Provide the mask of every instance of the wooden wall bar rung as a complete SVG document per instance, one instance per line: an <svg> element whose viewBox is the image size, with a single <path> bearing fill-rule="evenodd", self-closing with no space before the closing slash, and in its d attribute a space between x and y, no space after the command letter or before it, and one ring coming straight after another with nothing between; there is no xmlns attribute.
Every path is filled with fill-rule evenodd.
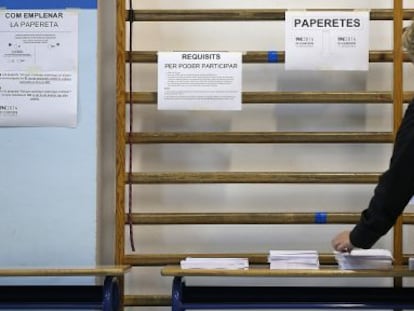
<svg viewBox="0 0 414 311"><path fill-rule="evenodd" d="M136 225L169 225L186 224L190 225L197 224L281 224L317 224L322 215L324 224L354 224L360 219L360 213L131 213L131 222ZM124 223L128 224L128 218L127 216Z"/></svg>
<svg viewBox="0 0 414 311"><path fill-rule="evenodd" d="M127 62L138 63L157 63L158 59L157 55L157 51L132 51L130 54L127 50L125 57ZM242 59L243 63L269 63L269 51L248 51L242 54ZM369 63L389 63L393 61L393 51L379 50L377 51L369 51ZM277 63L285 63L285 51L271 51L277 54ZM411 62L410 58L409 58L407 53L404 53L403 62Z"/></svg>
<svg viewBox="0 0 414 311"><path fill-rule="evenodd" d="M393 134L390 132L191 132L187 133L179 132L135 132L133 133L127 133L127 142L134 144L171 143L250 143L254 144L261 143L393 143Z"/></svg>
<svg viewBox="0 0 414 311"><path fill-rule="evenodd" d="M260 265L267 264L268 258L268 253L187 253L173 254L169 253L161 254L160 253L154 254L145 254L142 253L138 254L127 254L125 257L125 263L126 263L132 266L157 266L172 265L179 264L181 260L187 257L224 258L234 257L239 258L248 258L250 264L255 265ZM335 264L336 262L333 253L319 253L319 260L321 264L328 265Z"/></svg>
<svg viewBox="0 0 414 311"><path fill-rule="evenodd" d="M217 9L201 9L169 10L153 10L134 10L131 15L131 11L127 10L126 15L126 21L130 21L130 16L133 16L134 22L154 22L189 21L194 22L199 21L284 21L286 9L227 9L223 10ZM370 20L393 20L393 9L370 9ZM405 9L403 13L403 19L408 20L414 16L414 9ZM343 11L347 9L335 9Z"/></svg>
<svg viewBox="0 0 414 311"><path fill-rule="evenodd" d="M132 173L129 179L127 175L124 183L141 184L185 184L224 183L293 183L316 184L332 183L343 184L376 184L381 173L355 172L271 172L253 171L251 172L140 172Z"/></svg>
<svg viewBox="0 0 414 311"><path fill-rule="evenodd" d="M233 257L238 258L248 258L251 265L261 264L267 264L268 257L268 253L187 253L173 254L169 253L161 254L160 253L154 254L145 254L141 253L139 254L127 254L124 259L126 265L127 264L136 267L174 265L179 264L181 260L187 257L223 258L229 258ZM336 263L333 253L319 253L319 260L321 265L332 265ZM413 256L413 254L404 254L403 259L404 264L408 264L408 258Z"/></svg>
<svg viewBox="0 0 414 311"><path fill-rule="evenodd" d="M402 220L403 224L414 224L414 213L406 213L402 214Z"/></svg>
<svg viewBox="0 0 414 311"><path fill-rule="evenodd" d="M301 213L297 213L133 213L129 216L125 216L125 224L129 224L131 220L133 225L152 225L201 224L354 224L360 219L360 213L343 213L325 212ZM402 220L404 224L414 224L414 213L405 213ZM320 217L323 217L323 221L321 221Z"/></svg>
<svg viewBox="0 0 414 311"><path fill-rule="evenodd" d="M148 307L155 306L170 306L171 304L171 296L167 295L125 295L124 300L124 306L128 307L137 306L144 306Z"/></svg>
<svg viewBox="0 0 414 311"><path fill-rule="evenodd" d="M299 104L319 103L346 104L359 104L363 103L370 104L392 104L393 99L392 92L388 91L383 92L379 91L351 92L325 92L315 91L307 92L303 91L299 92L242 92L242 102L252 104L292 103ZM133 92L132 97L132 101L136 104L157 104L157 92ZM404 102L408 102L412 99L414 92L404 92ZM129 103L129 93L125 92L125 102Z"/></svg>

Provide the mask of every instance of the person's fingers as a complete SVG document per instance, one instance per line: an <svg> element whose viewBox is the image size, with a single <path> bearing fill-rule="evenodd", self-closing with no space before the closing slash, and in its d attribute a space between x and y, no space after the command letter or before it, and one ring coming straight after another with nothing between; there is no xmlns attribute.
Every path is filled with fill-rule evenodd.
<svg viewBox="0 0 414 311"><path fill-rule="evenodd" d="M332 239L331 244L334 249L337 250L340 248L343 240L341 237L342 233L340 234L339 234Z"/></svg>
<svg viewBox="0 0 414 311"><path fill-rule="evenodd" d="M332 242L332 247L335 249L333 250L340 251L341 247L341 246L340 242L334 239Z"/></svg>
<svg viewBox="0 0 414 311"><path fill-rule="evenodd" d="M331 241L331 242L333 249L339 252L349 252L351 251L353 247L349 241L340 234Z"/></svg>
<svg viewBox="0 0 414 311"><path fill-rule="evenodd" d="M343 244L339 244L337 248L337 251L344 252L349 252L353 249L352 248L348 243L341 243Z"/></svg>
<svg viewBox="0 0 414 311"><path fill-rule="evenodd" d="M335 250L341 252L343 252L346 247L344 244L340 243L336 244Z"/></svg>

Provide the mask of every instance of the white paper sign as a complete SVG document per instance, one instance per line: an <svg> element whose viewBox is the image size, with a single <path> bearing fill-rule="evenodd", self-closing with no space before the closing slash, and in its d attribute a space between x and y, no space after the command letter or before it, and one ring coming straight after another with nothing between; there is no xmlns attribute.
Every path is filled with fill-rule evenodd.
<svg viewBox="0 0 414 311"><path fill-rule="evenodd" d="M240 52L158 52L158 109L163 110L241 110L241 86L242 56Z"/></svg>
<svg viewBox="0 0 414 311"><path fill-rule="evenodd" d="M59 10L0 10L0 126L60 126L75 127L77 122L77 98L78 40L78 15L75 11Z"/></svg>
<svg viewBox="0 0 414 311"><path fill-rule="evenodd" d="M368 70L369 62L369 11L287 11L285 17L286 21L285 26L285 47L286 51L285 66L285 70L343 70L364 71Z"/></svg>

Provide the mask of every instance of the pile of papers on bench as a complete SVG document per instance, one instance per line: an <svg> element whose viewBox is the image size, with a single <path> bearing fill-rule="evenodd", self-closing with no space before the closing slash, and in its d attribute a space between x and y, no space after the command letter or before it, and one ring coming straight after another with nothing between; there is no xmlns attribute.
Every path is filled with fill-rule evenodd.
<svg viewBox="0 0 414 311"><path fill-rule="evenodd" d="M181 260L180 265L182 269L226 269L230 270L241 269L246 269L249 267L248 258L204 258L188 257L184 260Z"/></svg>
<svg viewBox="0 0 414 311"><path fill-rule="evenodd" d="M317 251L311 250L271 250L268 259L269 264L270 262L270 269L319 269L319 257Z"/></svg>
<svg viewBox="0 0 414 311"><path fill-rule="evenodd" d="M355 249L350 252L335 252L335 258L337 262L340 269L345 270L372 269L378 269L383 270L392 269L393 259L392 255L390 251L385 249Z"/></svg>

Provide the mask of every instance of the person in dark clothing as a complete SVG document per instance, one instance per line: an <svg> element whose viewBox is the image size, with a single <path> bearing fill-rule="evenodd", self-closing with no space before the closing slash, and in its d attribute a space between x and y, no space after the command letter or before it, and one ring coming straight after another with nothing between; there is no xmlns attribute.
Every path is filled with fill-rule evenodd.
<svg viewBox="0 0 414 311"><path fill-rule="evenodd" d="M408 106L396 136L389 167L380 177L368 206L361 214L360 220L351 231L344 231L336 235L331 242L333 248L337 251L344 252L352 250L355 247L369 249L384 235L390 230L395 223L398 217L403 211L414 194L414 98ZM403 41L404 47L412 59L414 55L414 23L405 29L403 36Z"/></svg>

